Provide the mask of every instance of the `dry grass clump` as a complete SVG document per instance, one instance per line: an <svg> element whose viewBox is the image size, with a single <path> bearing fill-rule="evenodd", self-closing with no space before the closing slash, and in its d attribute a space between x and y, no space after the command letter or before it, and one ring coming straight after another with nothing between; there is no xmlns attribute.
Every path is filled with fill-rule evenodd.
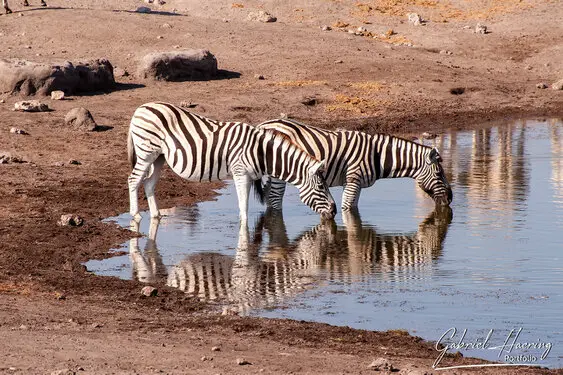
<svg viewBox="0 0 563 375"><path fill-rule="evenodd" d="M327 81L309 80L297 80L293 81L284 81L274 82L270 84L272 85L284 87L295 87L314 86L325 85L329 83Z"/></svg>
<svg viewBox="0 0 563 375"><path fill-rule="evenodd" d="M363 113L372 113L382 109L385 105L384 101L376 99L370 99L362 97L356 96L349 96L341 94L337 94L335 97L334 103L325 106L325 110L329 112L342 111L348 112Z"/></svg>

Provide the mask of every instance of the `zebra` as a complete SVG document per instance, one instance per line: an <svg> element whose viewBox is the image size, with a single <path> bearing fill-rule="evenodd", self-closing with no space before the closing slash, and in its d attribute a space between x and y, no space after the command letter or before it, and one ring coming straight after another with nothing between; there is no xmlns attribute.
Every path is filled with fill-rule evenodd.
<svg viewBox="0 0 563 375"><path fill-rule="evenodd" d="M437 149L426 146L394 136L381 134L372 135L357 131L330 131L307 125L288 119L275 119L258 124L257 128L284 134L314 157L326 160L327 165L324 176L329 187L344 186L341 208L344 211L357 207L361 189L372 186L377 180L383 178L410 177L416 179L418 184L438 205L445 206L452 202L452 191L440 163L442 160ZM269 177L260 200L267 201L268 206L281 210L285 186L285 182ZM255 185L262 185L258 180Z"/></svg>
<svg viewBox="0 0 563 375"><path fill-rule="evenodd" d="M5 10L5 13L8 14L12 13L12 11L9 7L8 2L8 0L2 0L2 4ZM45 1L43 0L41 0L41 6L46 7L47 5ZM27 7L28 6L29 6L28 0L24 0L23 5Z"/></svg>
<svg viewBox="0 0 563 375"><path fill-rule="evenodd" d="M282 211L268 209L256 222L252 237L247 226L241 226L234 256L215 252L197 252L169 267L164 266L157 247L156 235L160 219L151 219L148 239L143 253L139 247L138 238L132 238L130 244L130 257L133 264L133 277L145 283L164 283L205 301L223 305L225 311L246 315L253 309L278 306L288 299L314 287L322 280L350 283L359 281L366 282L390 279L399 282L412 282L431 272L434 262L441 256L443 243L452 219L452 210L448 207L438 207L418 225L418 230L413 233L390 234L377 232L374 226L363 223L356 209L343 212L344 228L338 227L333 220L322 222L314 227L305 230L293 239L288 238ZM133 219L131 226L135 228Z"/></svg>
<svg viewBox="0 0 563 375"><path fill-rule="evenodd" d="M237 191L241 223L247 223L248 197L252 181L267 175L292 183L299 189L301 200L325 219L332 219L336 213L336 206L321 173L326 162L317 160L295 145L286 136L260 130L241 122L221 122L209 119L168 103L154 102L142 105L136 109L131 120L128 136L128 155L133 169L128 179L130 204L130 213L135 219L140 220L137 190L143 181L151 218L160 216L154 195L154 190L165 160L175 173L185 179L193 181L202 181L221 180L232 174Z"/></svg>

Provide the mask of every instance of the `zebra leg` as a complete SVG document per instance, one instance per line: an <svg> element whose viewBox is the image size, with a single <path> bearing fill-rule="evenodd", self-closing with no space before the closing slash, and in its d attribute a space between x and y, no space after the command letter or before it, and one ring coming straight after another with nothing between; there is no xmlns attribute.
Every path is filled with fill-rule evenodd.
<svg viewBox="0 0 563 375"><path fill-rule="evenodd" d="M139 157L139 150L137 150L137 158L136 163L128 179L130 206L130 213L134 220L140 221L141 217L139 213L138 202L138 189L140 184L145 177L151 166L161 154L156 152L150 153L142 152L144 160Z"/></svg>
<svg viewBox="0 0 563 375"><path fill-rule="evenodd" d="M234 181L237 192L239 207L239 215L241 222L241 226L243 225L248 226L248 201L250 189L252 181L248 175L244 174L239 175L233 174Z"/></svg>
<svg viewBox="0 0 563 375"><path fill-rule="evenodd" d="M359 183L355 182L347 182L344 188L342 200L341 208L343 212L357 207L360 195L361 188Z"/></svg>
<svg viewBox="0 0 563 375"><path fill-rule="evenodd" d="M46 7L47 5L45 1L43 0L41 0L41 6Z"/></svg>
<svg viewBox="0 0 563 375"><path fill-rule="evenodd" d="M29 6L28 0L24 0L23 5L23 6L27 6L25 7Z"/></svg>
<svg viewBox="0 0 563 375"><path fill-rule="evenodd" d="M272 177L269 181L269 185L267 189L268 193L267 194L267 206L275 210L282 210L283 198L285 192L286 186L286 182Z"/></svg>
<svg viewBox="0 0 563 375"><path fill-rule="evenodd" d="M7 0L3 0L2 3L5 10L5 13L8 14L12 13L12 10L10 9L8 5L8 1Z"/></svg>
<svg viewBox="0 0 563 375"><path fill-rule="evenodd" d="M160 176L165 159L164 155L160 155L155 161L152 166L153 166L152 172L149 177L144 180L144 188L148 203L151 218L159 218L160 214L157 205L154 193L156 184Z"/></svg>

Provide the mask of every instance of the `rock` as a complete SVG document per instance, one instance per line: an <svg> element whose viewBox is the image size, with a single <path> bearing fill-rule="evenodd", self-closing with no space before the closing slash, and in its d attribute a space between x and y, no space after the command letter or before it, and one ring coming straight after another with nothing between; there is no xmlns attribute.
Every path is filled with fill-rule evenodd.
<svg viewBox="0 0 563 375"><path fill-rule="evenodd" d="M323 25L321 28L322 31L331 31L332 29L332 27L327 25Z"/></svg>
<svg viewBox="0 0 563 375"><path fill-rule="evenodd" d="M129 76L129 75L128 71L122 68L115 68L114 71L114 77L125 77Z"/></svg>
<svg viewBox="0 0 563 375"><path fill-rule="evenodd" d="M167 23L165 23L160 27L169 29L173 28L171 24Z"/></svg>
<svg viewBox="0 0 563 375"><path fill-rule="evenodd" d="M448 50L440 50L439 53L442 54L447 55L451 55L454 53Z"/></svg>
<svg viewBox="0 0 563 375"><path fill-rule="evenodd" d="M219 346L215 346L211 348L211 351L221 351L221 348Z"/></svg>
<svg viewBox="0 0 563 375"><path fill-rule="evenodd" d="M97 129L97 125L90 112L86 109L82 107L77 107L70 110L65 116L64 122L68 126L70 126L78 130L87 131L93 131Z"/></svg>
<svg viewBox="0 0 563 375"><path fill-rule="evenodd" d="M96 322L95 322L91 324L91 328L102 328L103 326L103 324Z"/></svg>
<svg viewBox="0 0 563 375"><path fill-rule="evenodd" d="M159 35L158 34L157 39L163 39L163 36Z"/></svg>
<svg viewBox="0 0 563 375"><path fill-rule="evenodd" d="M394 372L398 371L387 359L383 358L377 358L377 359L372 362L372 363L368 365L368 368L377 371L385 370L384 371Z"/></svg>
<svg viewBox="0 0 563 375"><path fill-rule="evenodd" d="M58 225L63 226L82 226L84 222L83 218L77 215L69 214L65 214L63 215L62 215L60 220L57 223Z"/></svg>
<svg viewBox="0 0 563 375"><path fill-rule="evenodd" d="M41 112L48 111L50 110L47 104L41 103L40 101L36 100L31 100L27 101L20 101L15 103L14 106L14 111L33 112Z"/></svg>
<svg viewBox="0 0 563 375"><path fill-rule="evenodd" d="M563 79L560 80L552 84L552 86L551 86L553 90L563 90Z"/></svg>
<svg viewBox="0 0 563 375"><path fill-rule="evenodd" d="M263 80L266 78L262 75L260 74L256 74L255 73L254 78L259 80Z"/></svg>
<svg viewBox="0 0 563 375"><path fill-rule="evenodd" d="M236 361L237 364L240 365L250 365L253 364L248 361L242 358L237 358Z"/></svg>
<svg viewBox="0 0 563 375"><path fill-rule="evenodd" d="M141 6L136 8L135 12L140 13L151 13L151 9L149 7Z"/></svg>
<svg viewBox="0 0 563 375"><path fill-rule="evenodd" d="M0 59L0 92L27 96L35 94L48 95L53 91L61 90L68 95L80 92L90 92L110 89L114 87L115 83L112 64L107 59L98 59L74 64L68 61L60 63L38 63L25 60L13 59Z"/></svg>
<svg viewBox="0 0 563 375"><path fill-rule="evenodd" d="M159 291L155 288L151 286L146 286L142 288L141 293L143 295L147 297L153 297L157 296L158 292Z"/></svg>
<svg viewBox="0 0 563 375"><path fill-rule="evenodd" d="M210 361L214 359L211 357L206 356L202 356L201 359L201 361Z"/></svg>
<svg viewBox="0 0 563 375"><path fill-rule="evenodd" d="M408 22L416 26L421 25L425 22L418 13L409 13L407 14L408 20Z"/></svg>
<svg viewBox="0 0 563 375"><path fill-rule="evenodd" d="M450 89L450 93L453 95L460 95L464 93L465 92L465 88L463 87L455 87L457 88L452 88Z"/></svg>
<svg viewBox="0 0 563 375"><path fill-rule="evenodd" d="M304 97L300 102L305 105L308 106L313 106L317 104L318 104L318 100L314 97Z"/></svg>
<svg viewBox="0 0 563 375"><path fill-rule="evenodd" d="M180 103L180 107L187 108L194 108L198 106L199 105L190 101L183 101L181 102Z"/></svg>
<svg viewBox="0 0 563 375"><path fill-rule="evenodd" d="M62 100L65 98L65 94L64 91L58 90L56 90L51 92L51 99L54 100Z"/></svg>
<svg viewBox="0 0 563 375"><path fill-rule="evenodd" d="M10 133L24 135L28 135L30 134L26 131L25 130L13 127L10 129Z"/></svg>
<svg viewBox="0 0 563 375"><path fill-rule="evenodd" d="M68 164L75 165L79 165L83 164L79 161L72 159L70 160L69 160Z"/></svg>
<svg viewBox="0 0 563 375"><path fill-rule="evenodd" d="M153 0L144 0L144 2L148 4L151 4L155 1Z"/></svg>
<svg viewBox="0 0 563 375"><path fill-rule="evenodd" d="M548 88L548 85L545 83L538 83L537 85L536 83L536 88L540 89L544 89Z"/></svg>
<svg viewBox="0 0 563 375"><path fill-rule="evenodd" d="M62 370L58 370L51 372L51 375L76 375L76 372L72 370L68 369L64 369Z"/></svg>
<svg viewBox="0 0 563 375"><path fill-rule="evenodd" d="M334 62L335 64L339 64L343 63L343 60L335 60Z"/></svg>
<svg viewBox="0 0 563 375"><path fill-rule="evenodd" d="M474 31L476 33L482 34L486 34L488 33L487 26L483 25L479 23L478 23L475 28Z"/></svg>
<svg viewBox="0 0 563 375"><path fill-rule="evenodd" d="M261 10L260 10L256 12L250 12L247 17L247 20L252 21L258 21L266 23L269 22L276 22L277 18L273 16L269 13L265 11Z"/></svg>
<svg viewBox="0 0 563 375"><path fill-rule="evenodd" d="M191 50L156 53L151 53L143 58L139 67L139 76L146 78L151 78L159 80L174 81L195 80L210 79L216 76L218 71L216 58L210 51L201 49L202 50Z"/></svg>

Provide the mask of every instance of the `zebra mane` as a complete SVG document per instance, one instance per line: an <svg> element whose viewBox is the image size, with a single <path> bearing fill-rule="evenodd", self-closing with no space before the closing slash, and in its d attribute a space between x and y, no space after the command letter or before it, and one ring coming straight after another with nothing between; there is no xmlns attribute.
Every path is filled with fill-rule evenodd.
<svg viewBox="0 0 563 375"><path fill-rule="evenodd" d="M288 135L282 132L272 129L258 129L261 133L271 135L270 140L281 140L282 144L286 145L287 144L292 146L300 150L304 153L310 158L317 162L321 162L316 157L310 154L299 145L292 140Z"/></svg>

